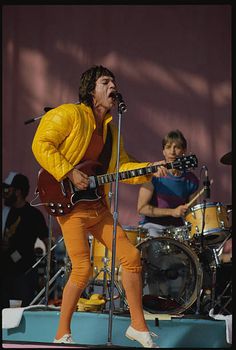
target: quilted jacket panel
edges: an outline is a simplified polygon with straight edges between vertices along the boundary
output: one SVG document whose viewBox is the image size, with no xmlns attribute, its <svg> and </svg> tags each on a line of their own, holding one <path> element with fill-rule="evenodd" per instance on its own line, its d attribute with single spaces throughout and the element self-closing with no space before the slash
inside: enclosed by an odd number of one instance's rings
<svg viewBox="0 0 236 350">
<path fill-rule="evenodd" d="M 91 108 L 82 103 L 80 104 L 64 104 L 49 111 L 43 116 L 37 129 L 32 144 L 32 150 L 34 155 L 40 166 L 53 175 L 56 180 L 60 181 L 65 178 L 67 173 L 77 165 L 83 157 L 89 144 L 92 134 L 96 127 L 96 123 Z M 120 155 L 119 170 L 123 171 L 146 167 L 149 163 L 145 162 L 141 163 L 133 162 L 125 151 L 122 137 L 121 136 L 120 149 Z M 116 168 L 117 146 L 117 142 L 118 136 L 117 127 L 110 123 L 113 141 L 112 146 L 112 154 L 108 170 L 108 173 L 115 172 Z M 141 176 L 132 179 L 124 180 L 124 182 L 135 184 L 145 182 L 150 180 L 150 176 Z M 108 113 L 105 118 L 104 125 L 103 139 L 105 141 L 107 133 L 107 125 L 112 121 L 112 116 Z"/>
</svg>

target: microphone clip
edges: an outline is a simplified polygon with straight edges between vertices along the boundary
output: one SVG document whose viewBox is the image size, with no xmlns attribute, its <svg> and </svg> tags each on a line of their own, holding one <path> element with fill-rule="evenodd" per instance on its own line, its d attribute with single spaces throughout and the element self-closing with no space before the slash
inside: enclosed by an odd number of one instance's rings
<svg viewBox="0 0 236 350">
<path fill-rule="evenodd" d="M 204 195 L 205 199 L 210 198 L 210 183 L 208 175 L 208 168 L 205 166 L 204 165 L 205 171 L 205 180 L 203 181 L 204 191 Z"/>
<path fill-rule="evenodd" d="M 114 92 L 111 94 L 113 98 L 117 101 L 118 107 L 119 112 L 123 113 L 127 112 L 127 107 L 123 99 L 121 94 L 118 92 Z"/>
</svg>

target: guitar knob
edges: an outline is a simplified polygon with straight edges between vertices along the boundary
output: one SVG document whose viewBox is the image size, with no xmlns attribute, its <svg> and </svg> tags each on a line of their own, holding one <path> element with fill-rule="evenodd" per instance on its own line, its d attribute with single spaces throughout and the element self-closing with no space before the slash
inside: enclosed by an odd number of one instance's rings
<svg viewBox="0 0 236 350">
<path fill-rule="evenodd" d="M 59 208 L 63 206 L 61 205 L 63 204 L 59 203 L 57 205 Z"/>
<path fill-rule="evenodd" d="M 54 213 L 57 211 L 55 209 L 51 209 L 51 212 Z"/>
<path fill-rule="evenodd" d="M 54 202 L 53 204 L 52 202 L 48 204 L 50 207 L 54 207 Z"/>
<path fill-rule="evenodd" d="M 59 209 L 59 213 L 62 214 L 63 214 L 63 209 Z"/>
<path fill-rule="evenodd" d="M 71 204 L 69 202 L 67 205 L 67 208 L 70 208 L 71 206 Z"/>
</svg>

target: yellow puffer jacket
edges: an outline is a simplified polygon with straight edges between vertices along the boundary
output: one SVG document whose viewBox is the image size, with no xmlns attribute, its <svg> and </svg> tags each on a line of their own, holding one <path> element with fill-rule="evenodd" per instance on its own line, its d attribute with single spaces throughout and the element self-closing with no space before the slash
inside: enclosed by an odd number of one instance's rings
<svg viewBox="0 0 236 350">
<path fill-rule="evenodd" d="M 35 134 L 32 145 L 32 150 L 34 155 L 40 166 L 50 173 L 58 181 L 60 181 L 67 176 L 65 175 L 80 162 L 84 155 L 89 144 L 92 134 L 96 127 L 95 119 L 91 108 L 82 103 L 80 104 L 64 104 L 47 112 L 42 118 Z M 123 141 L 121 137 L 120 152 L 120 171 L 130 170 L 148 166 L 148 162 L 142 163 L 132 162 L 124 148 Z M 117 146 L 117 136 L 118 138 L 117 128 L 111 123 L 112 140 L 113 138 L 111 159 L 109 164 L 108 173 L 114 172 L 116 168 Z M 150 180 L 150 175 L 148 176 L 142 176 L 123 181 L 134 184 L 142 183 Z M 107 113 L 104 123 L 103 138 L 105 142 L 107 132 L 107 125 L 112 121 L 112 116 Z"/>
</svg>

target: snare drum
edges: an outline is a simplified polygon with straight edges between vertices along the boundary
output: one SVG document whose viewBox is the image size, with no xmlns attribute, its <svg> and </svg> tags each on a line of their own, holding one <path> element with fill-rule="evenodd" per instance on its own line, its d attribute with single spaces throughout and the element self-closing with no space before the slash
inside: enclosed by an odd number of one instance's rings
<svg viewBox="0 0 236 350">
<path fill-rule="evenodd" d="M 188 223 L 185 225 L 177 227 L 171 226 L 165 228 L 164 231 L 164 236 L 167 237 L 173 238 L 181 242 L 183 242 L 188 243 L 191 237 L 190 233 L 191 229 L 191 223 Z"/>
<path fill-rule="evenodd" d="M 230 227 L 229 220 L 226 207 L 222 203 L 218 202 L 208 202 L 210 203 L 196 205 L 188 210 L 185 217 L 186 222 L 191 222 L 191 237 L 198 238 L 202 232 L 204 209 L 205 205 L 205 223 L 203 231 L 203 235 L 205 240 L 208 245 L 213 245 L 221 242 L 227 237 Z"/>
<path fill-rule="evenodd" d="M 148 237 L 148 229 L 146 229 L 140 226 L 137 227 L 133 226 L 122 226 L 122 227 L 131 243 L 135 246 L 141 242 Z"/>
</svg>

